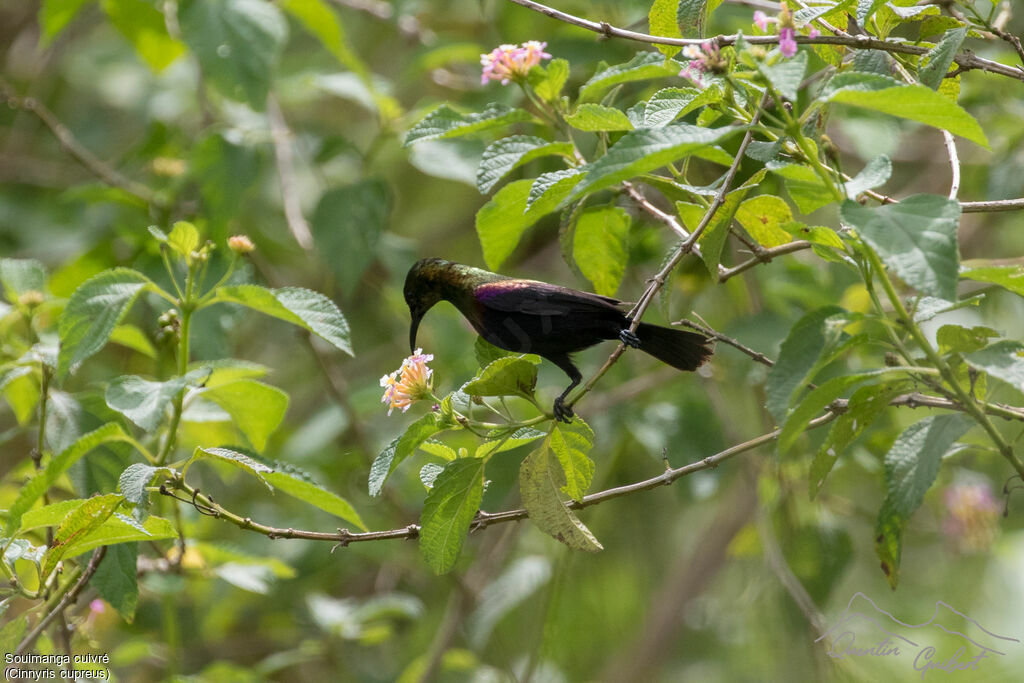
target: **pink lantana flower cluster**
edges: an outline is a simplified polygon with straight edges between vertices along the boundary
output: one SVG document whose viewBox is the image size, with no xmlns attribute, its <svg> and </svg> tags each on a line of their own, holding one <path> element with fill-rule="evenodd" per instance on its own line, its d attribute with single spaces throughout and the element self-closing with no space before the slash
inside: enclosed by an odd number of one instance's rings
<svg viewBox="0 0 1024 683">
<path fill-rule="evenodd" d="M 776 24 L 780 25 L 779 34 L 779 50 L 784 57 L 791 58 L 797 54 L 796 27 L 794 23 L 793 16 L 785 2 L 783 2 L 778 17 L 770 17 L 764 12 L 759 10 L 755 12 L 753 17 L 754 23 L 762 32 L 767 32 L 769 24 Z M 819 31 L 812 27 L 807 37 L 814 38 L 820 35 Z"/>
<path fill-rule="evenodd" d="M 988 549 L 994 540 L 998 529 L 998 520 L 1001 507 L 987 483 L 956 483 L 946 488 L 944 495 L 947 515 L 942 526 L 944 533 L 958 551 L 966 553 L 980 552 Z"/>
<path fill-rule="evenodd" d="M 480 83 L 485 84 L 491 80 L 500 81 L 502 85 L 506 85 L 512 80 L 518 80 L 524 78 L 531 68 L 539 64 L 542 59 L 551 59 L 551 54 L 544 52 L 547 43 L 538 41 L 527 41 L 518 46 L 511 44 L 502 44 L 489 53 L 481 55 L 482 74 Z"/>
<path fill-rule="evenodd" d="M 701 89 L 708 84 L 704 76 L 708 73 L 720 73 L 726 71 L 728 66 L 728 60 L 723 56 L 717 43 L 711 40 L 703 42 L 700 46 L 690 45 L 683 48 L 682 54 L 688 61 L 678 75 L 688 79 Z"/>
<path fill-rule="evenodd" d="M 422 349 L 418 347 L 413 354 L 405 359 L 399 369 L 380 378 L 380 386 L 385 389 L 381 402 L 388 405 L 388 415 L 390 416 L 394 408 L 400 408 L 403 412 L 407 411 L 410 405 L 416 401 L 433 397 L 432 382 L 433 371 L 426 365 L 435 357 L 431 354 L 423 354 Z"/>
</svg>

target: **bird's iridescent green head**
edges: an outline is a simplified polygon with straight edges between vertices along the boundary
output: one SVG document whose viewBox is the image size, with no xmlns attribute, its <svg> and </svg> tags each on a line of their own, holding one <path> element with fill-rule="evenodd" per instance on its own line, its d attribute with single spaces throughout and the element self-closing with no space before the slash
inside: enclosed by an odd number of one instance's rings
<svg viewBox="0 0 1024 683">
<path fill-rule="evenodd" d="M 409 270 L 404 287 L 404 296 L 410 311 L 411 320 L 410 333 L 410 350 L 414 351 L 416 347 L 416 335 L 419 324 L 426 312 L 443 298 L 442 293 L 442 286 L 445 274 L 455 263 L 438 258 L 425 258 L 415 263 Z"/>
</svg>

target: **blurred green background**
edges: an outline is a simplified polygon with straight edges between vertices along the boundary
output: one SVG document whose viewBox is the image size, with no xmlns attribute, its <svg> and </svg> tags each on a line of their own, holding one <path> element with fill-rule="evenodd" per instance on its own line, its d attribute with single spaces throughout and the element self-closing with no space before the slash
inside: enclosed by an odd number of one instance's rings
<svg viewBox="0 0 1024 683">
<path fill-rule="evenodd" d="M 0 113 L 0 255 L 41 260 L 52 270 L 51 293 L 65 297 L 92 274 L 117 265 L 131 265 L 163 283 L 167 279 L 146 226 L 190 219 L 222 248 L 228 234 L 247 233 L 256 244 L 250 278 L 269 286 L 303 286 L 330 295 L 351 322 L 356 358 L 347 357 L 279 322 L 218 307 L 196 317 L 195 358 L 239 357 L 273 367 L 269 381 L 291 395 L 290 410 L 264 455 L 301 466 L 354 504 L 372 530 L 416 522 L 424 491 L 418 477 L 422 453 L 396 471 L 379 499 L 365 492 L 370 462 L 425 406 L 387 417 L 377 381 L 406 355 L 408 319 L 400 284 L 414 259 L 432 255 L 483 266 L 473 215 L 486 200 L 474 187 L 475 168 L 487 140 L 434 141 L 402 149 L 402 135 L 424 113 L 444 101 L 475 112 L 489 102 L 517 103 L 518 90 L 479 83 L 479 55 L 499 44 L 536 39 L 573 64 L 569 89 L 588 79 L 599 63 L 628 61 L 638 45 L 599 37 L 506 2 L 338 0 L 328 5 L 348 36 L 333 53 L 288 13 L 288 35 L 268 87 L 280 111 L 225 98 L 190 49 L 138 29 L 161 6 L 182 17 L 198 9 L 174 2 L 47 2 L 44 15 L 85 4 L 54 38 L 42 37 L 39 2 L 0 1 L 1 74 L 12 91 L 41 101 L 103 164 L 158 193 L 151 204 L 97 180 L 31 112 L 7 106 Z M 144 571 L 136 621 L 125 625 L 111 608 L 84 600 L 71 612 L 91 651 L 109 653 L 120 680 L 160 680 L 175 674 L 203 680 L 414 680 L 436 658 L 442 680 L 703 680 L 919 680 L 906 660 L 828 658 L 813 619 L 832 625 L 858 590 L 907 623 L 927 622 L 941 599 L 996 633 L 1024 640 L 1024 492 L 1017 492 L 1004 519 L 1000 490 L 1010 471 L 993 456 L 969 450 L 950 457 L 908 529 L 899 591 L 890 592 L 873 550 L 873 520 L 883 497 L 881 458 L 902 428 L 928 413 L 905 408 L 889 412 L 842 458 L 818 498 L 809 500 L 806 468 L 823 433 L 810 433 L 796 453 L 782 460 L 767 446 L 662 488 L 614 500 L 580 513 L 606 549 L 594 556 L 570 552 L 526 523 L 494 526 L 471 535 L 455 573 L 437 578 L 421 561 L 415 542 L 387 541 L 340 547 L 298 540 L 271 540 L 185 510 L 190 536 L 202 539 L 181 575 Z M 684 377 L 639 354 L 626 354 L 578 410 L 596 431 L 594 491 L 655 476 L 665 466 L 695 461 L 773 428 L 762 406 L 765 369 L 721 344 L 701 374 Z M 715 287 L 695 258 L 685 261 L 670 284 L 670 320 L 697 313 L 710 325 L 773 357 L 795 319 L 830 302 L 864 310 L 864 289 L 848 274 L 806 252 L 779 259 Z M 1024 196 L 1024 83 L 973 72 L 963 79 L 961 103 L 981 121 L 993 150 L 961 142 L 964 201 Z M 895 174 L 882 191 L 892 196 L 948 192 L 948 165 L 938 132 L 845 108 L 832 115 L 829 132 L 853 173 L 880 152 L 894 158 Z M 232 472 L 204 470 L 197 483 L 226 506 L 269 525 L 333 531 L 338 521 Z M 432 311 L 419 332 L 444 392 L 474 375 L 473 332 L 447 304 Z M 530 230 L 503 272 L 589 289 L 560 257 L 557 217 L 549 216 Z M 964 215 L 960 233 L 962 256 L 1018 263 L 1024 244 L 1020 213 Z M 630 264 L 618 296 L 633 301 L 674 240 L 631 208 Z M 29 467 L 25 455 L 34 443 L 5 405 L 0 411 L 0 507 L 8 507 Z M 109 346 L 62 387 L 87 405 L 107 378 L 139 370 L 141 359 L 124 347 Z M 960 309 L 939 321 L 990 325 L 1011 338 L 1024 334 L 1024 303 L 999 290 L 980 308 Z M 563 1 L 559 9 L 645 31 L 647 3 Z M 485 511 L 518 506 L 515 482 L 523 451 L 510 451 L 491 464 Z M 974 511 L 970 527 L 952 529 L 949 496 L 974 483 L 991 492 L 997 512 Z M 1006 652 L 954 680 L 1017 680 L 1024 669 L 1024 645 L 1010 642 Z M 276 138 L 291 156 L 284 178 L 314 238 L 309 249 L 301 248 L 286 218 Z M 752 8 L 726 3 L 714 13 L 710 33 L 750 30 Z M 561 372 L 545 363 L 538 386 L 546 403 L 565 386 Z M 612 346 L 579 354 L 584 377 L 596 370 Z M 131 322 L 153 334 L 157 315 L 144 304 L 131 313 Z M 1007 46 L 977 44 L 978 52 L 1011 65 L 1016 58 Z M 957 649 L 948 636 L 935 629 L 923 638 L 942 652 Z M 217 434 L 198 426 L 184 436 L 185 448 Z M 99 456 L 75 475 L 103 479 Z M 807 592 L 809 611 L 793 601 L 794 581 Z M 547 169 L 542 160 L 516 172 L 527 178 Z M 833 208 L 809 220 L 836 226 Z M 996 399 L 1019 404 L 1021 397 L 1007 388 Z M 945 626 L 965 629 L 970 623 L 953 615 Z"/>
</svg>

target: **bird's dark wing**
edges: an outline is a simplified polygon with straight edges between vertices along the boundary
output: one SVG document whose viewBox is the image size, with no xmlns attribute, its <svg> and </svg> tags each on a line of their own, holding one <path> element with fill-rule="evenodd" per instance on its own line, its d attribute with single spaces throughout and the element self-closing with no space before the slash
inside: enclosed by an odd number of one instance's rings
<svg viewBox="0 0 1024 683">
<path fill-rule="evenodd" d="M 473 296 L 478 303 L 494 310 L 533 315 L 545 315 L 549 316 L 598 312 L 606 313 L 611 310 L 621 313 L 617 307 L 623 303 L 614 298 L 570 289 L 533 280 L 511 279 L 477 286 Z"/>
</svg>

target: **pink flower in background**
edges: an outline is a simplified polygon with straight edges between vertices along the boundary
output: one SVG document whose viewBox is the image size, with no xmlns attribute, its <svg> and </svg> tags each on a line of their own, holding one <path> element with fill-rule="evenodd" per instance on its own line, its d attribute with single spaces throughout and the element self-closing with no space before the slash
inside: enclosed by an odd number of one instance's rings
<svg viewBox="0 0 1024 683">
<path fill-rule="evenodd" d="M 680 76 L 687 78 L 699 87 L 703 88 L 706 84 L 703 74 L 717 70 L 725 63 L 722 59 L 719 46 L 714 41 L 704 41 L 701 46 L 691 45 L 684 47 L 682 51 L 683 56 L 689 60 L 680 72 Z"/>
<path fill-rule="evenodd" d="M 791 58 L 797 54 L 796 29 L 793 16 L 787 5 L 783 1 L 778 17 L 770 17 L 764 12 L 759 10 L 754 12 L 753 21 L 757 28 L 763 32 L 767 32 L 770 23 L 780 25 L 779 34 L 779 49 L 784 58 Z M 815 28 L 811 27 L 808 34 L 810 38 L 817 38 L 821 33 Z"/>
<path fill-rule="evenodd" d="M 779 37 L 780 35 L 779 48 L 781 53 L 784 57 L 791 58 L 797 53 L 797 44 L 795 40 L 795 29 L 791 27 L 784 27 L 780 29 Z"/>
<path fill-rule="evenodd" d="M 774 18 L 770 18 L 762 11 L 755 11 L 753 19 L 756 26 L 762 31 L 767 31 L 768 25 L 770 23 L 777 23 L 778 20 Z"/>
<path fill-rule="evenodd" d="M 990 547 L 996 536 L 1001 506 L 993 495 L 987 483 L 956 483 L 946 488 L 944 495 L 947 515 L 942 527 L 944 533 L 958 551 L 968 553 L 984 551 Z"/>
<path fill-rule="evenodd" d="M 539 64 L 542 59 L 550 59 L 551 55 L 543 51 L 547 43 L 538 41 L 527 41 L 518 46 L 511 44 L 503 44 L 486 54 L 481 55 L 482 74 L 480 83 L 485 84 L 490 80 L 496 80 L 505 85 L 514 80 L 524 78 L 531 68 Z"/>
<path fill-rule="evenodd" d="M 380 386 L 385 389 L 382 399 L 382 403 L 388 404 L 388 415 L 391 415 L 394 408 L 399 408 L 405 413 L 413 402 L 432 396 L 432 371 L 426 364 L 434 359 L 433 354 L 423 354 L 421 349 L 417 348 L 413 354 L 405 359 L 398 370 L 382 377 L 380 381 Z"/>
</svg>

